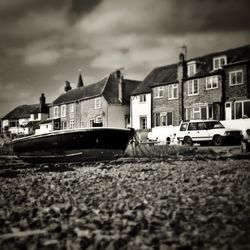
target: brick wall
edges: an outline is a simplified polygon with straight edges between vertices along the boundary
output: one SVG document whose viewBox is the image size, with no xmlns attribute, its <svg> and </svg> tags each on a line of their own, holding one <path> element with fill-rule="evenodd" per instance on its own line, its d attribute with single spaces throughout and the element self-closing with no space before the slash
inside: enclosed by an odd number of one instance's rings
<svg viewBox="0 0 250 250">
<path fill-rule="evenodd" d="M 225 98 L 232 99 L 232 98 L 236 99 L 244 97 L 247 98 L 248 95 L 248 91 L 249 87 L 247 87 L 247 83 L 249 85 L 250 83 L 248 82 L 247 75 L 247 65 L 245 64 L 241 65 L 237 65 L 228 67 L 225 68 Z M 237 71 L 238 70 L 242 70 L 243 72 L 243 84 L 240 85 L 230 86 L 229 73 L 233 71 Z M 249 71 L 248 74 L 250 73 Z"/>
<path fill-rule="evenodd" d="M 198 95 L 194 95 L 190 96 L 188 94 L 188 81 L 185 81 L 183 91 L 184 89 L 184 107 L 192 106 L 193 104 L 198 103 L 208 103 L 221 102 L 222 94 L 222 82 L 223 81 L 219 80 L 218 88 L 214 89 L 206 89 L 206 77 L 202 78 L 199 78 L 199 91 Z"/>
<path fill-rule="evenodd" d="M 179 106 L 179 98 L 177 99 L 169 100 L 168 97 L 168 85 L 164 85 L 166 86 L 163 86 L 163 93 L 164 91 L 163 97 L 159 98 L 155 98 L 155 92 L 157 88 L 153 88 L 152 91 L 153 97 L 152 106 L 152 110 L 153 114 L 155 113 L 164 112 L 172 112 L 173 114 L 173 124 L 174 126 L 178 126 L 180 121 Z M 152 118 L 153 120 L 154 118 L 154 116 L 153 115 Z M 153 121 L 152 120 L 154 126 L 154 120 Z"/>
</svg>

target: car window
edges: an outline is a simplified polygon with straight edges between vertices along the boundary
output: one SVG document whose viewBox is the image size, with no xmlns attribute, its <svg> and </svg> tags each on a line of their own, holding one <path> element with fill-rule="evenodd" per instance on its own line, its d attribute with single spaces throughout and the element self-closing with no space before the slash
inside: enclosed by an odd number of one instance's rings
<svg viewBox="0 0 250 250">
<path fill-rule="evenodd" d="M 209 129 L 224 128 L 224 127 L 220 122 L 214 121 L 210 121 L 212 122 L 207 122 L 205 123 L 208 130 Z"/>
<path fill-rule="evenodd" d="M 184 123 L 182 125 L 181 123 L 180 131 L 186 131 L 187 127 L 187 125 L 188 124 Z"/>
<path fill-rule="evenodd" d="M 192 122 L 194 123 L 190 123 L 188 127 L 189 132 L 190 131 L 195 130 L 197 130 L 197 122 Z"/>
<path fill-rule="evenodd" d="M 197 129 L 200 130 L 205 130 L 206 128 L 205 124 L 203 122 L 199 122 L 197 126 Z"/>
</svg>

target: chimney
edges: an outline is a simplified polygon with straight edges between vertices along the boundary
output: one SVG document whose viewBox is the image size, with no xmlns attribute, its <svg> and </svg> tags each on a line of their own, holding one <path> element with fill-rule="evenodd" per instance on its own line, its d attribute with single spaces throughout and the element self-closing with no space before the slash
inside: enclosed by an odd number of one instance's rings
<svg viewBox="0 0 250 250">
<path fill-rule="evenodd" d="M 41 93 L 40 100 L 40 113 L 46 113 L 47 112 L 46 99 L 44 93 Z"/>
<path fill-rule="evenodd" d="M 118 99 L 122 104 L 122 88 L 123 76 L 121 70 L 117 70 L 116 73 L 116 77 L 118 81 Z"/>
<path fill-rule="evenodd" d="M 72 89 L 70 85 L 70 82 L 68 81 L 66 81 L 66 85 L 64 89 L 65 91 L 66 92 L 67 92 Z"/>
<path fill-rule="evenodd" d="M 81 73 L 80 72 L 77 86 L 77 88 L 84 87 L 84 83 L 83 82 Z"/>
<path fill-rule="evenodd" d="M 186 61 L 186 50 L 187 48 L 183 46 L 185 50 L 185 55 L 184 53 L 180 53 L 179 56 L 179 60 L 177 68 L 177 79 L 179 83 L 179 118 L 179 122 L 185 119 L 184 111 L 184 96 L 183 92 L 184 90 L 183 88 L 184 80 L 183 80 L 185 75 Z"/>
</svg>

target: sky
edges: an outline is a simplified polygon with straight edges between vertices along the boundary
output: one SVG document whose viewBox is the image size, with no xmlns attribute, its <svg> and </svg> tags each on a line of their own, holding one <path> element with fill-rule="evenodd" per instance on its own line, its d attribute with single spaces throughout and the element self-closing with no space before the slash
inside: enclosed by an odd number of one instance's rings
<svg viewBox="0 0 250 250">
<path fill-rule="evenodd" d="M 47 103 L 51 102 L 64 92 L 65 81 L 70 81 L 72 88 L 76 87 L 80 71 L 85 85 L 97 82 L 118 68 L 122 68 L 124 77 L 129 79 L 142 80 L 156 67 L 178 62 L 177 61 L 183 45 L 187 46 L 187 59 L 193 57 L 218 51 L 250 44 L 249 0 L 125 0 L 10 0 L 0 0 L 0 7 L 0 114 L 0 118 L 5 115 L 19 105 L 38 103 L 41 93 L 45 93 Z"/>
</svg>

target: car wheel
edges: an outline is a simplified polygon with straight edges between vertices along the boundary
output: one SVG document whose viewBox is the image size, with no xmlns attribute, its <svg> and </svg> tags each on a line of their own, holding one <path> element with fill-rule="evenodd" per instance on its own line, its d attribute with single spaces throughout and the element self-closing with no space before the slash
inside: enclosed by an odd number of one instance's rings
<svg viewBox="0 0 250 250">
<path fill-rule="evenodd" d="M 213 138 L 213 145 L 216 146 L 221 146 L 223 143 L 223 138 L 219 135 L 215 135 Z"/>
<path fill-rule="evenodd" d="M 192 137 L 186 136 L 183 141 L 183 145 L 192 146 L 193 144 L 193 142 L 191 138 Z"/>
</svg>

